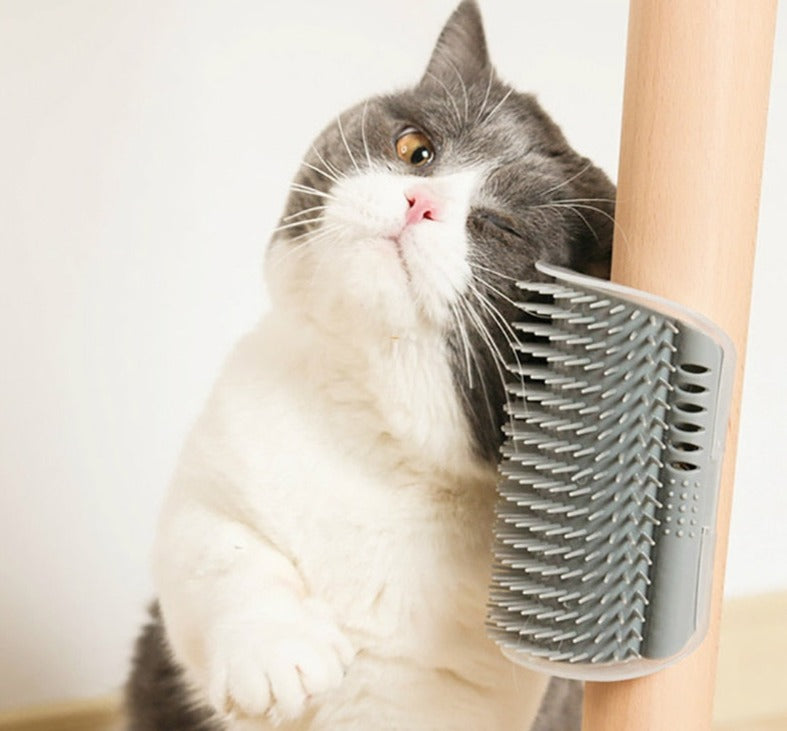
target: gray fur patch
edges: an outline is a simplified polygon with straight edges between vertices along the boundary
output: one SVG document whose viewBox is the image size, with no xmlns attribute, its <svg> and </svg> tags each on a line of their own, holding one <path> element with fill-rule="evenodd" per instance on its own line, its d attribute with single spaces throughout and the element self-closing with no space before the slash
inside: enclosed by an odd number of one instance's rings
<svg viewBox="0 0 787 731">
<path fill-rule="evenodd" d="M 126 731 L 222 731 L 223 725 L 216 718 L 212 710 L 195 702 L 182 670 L 173 658 L 167 640 L 158 604 L 154 603 L 150 608 L 150 621 L 143 629 L 137 641 L 130 675 L 125 688 L 125 701 Z"/>
<path fill-rule="evenodd" d="M 557 678 L 552 678 L 548 686 L 547 691 L 531 730 L 532 731 L 580 731 L 582 722 L 582 712 L 583 688 L 581 682 Z"/>
</svg>

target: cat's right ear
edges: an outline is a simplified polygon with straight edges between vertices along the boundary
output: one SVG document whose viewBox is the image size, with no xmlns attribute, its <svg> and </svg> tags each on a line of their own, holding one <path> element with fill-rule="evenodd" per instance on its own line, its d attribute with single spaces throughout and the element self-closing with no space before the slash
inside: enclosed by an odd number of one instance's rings
<svg viewBox="0 0 787 731">
<path fill-rule="evenodd" d="M 476 0 L 463 0 L 454 11 L 446 23 L 439 37 L 421 82 L 423 86 L 434 80 L 446 85 L 454 85 L 459 77 L 465 84 L 480 73 L 489 69 L 490 65 L 481 15 Z"/>
</svg>

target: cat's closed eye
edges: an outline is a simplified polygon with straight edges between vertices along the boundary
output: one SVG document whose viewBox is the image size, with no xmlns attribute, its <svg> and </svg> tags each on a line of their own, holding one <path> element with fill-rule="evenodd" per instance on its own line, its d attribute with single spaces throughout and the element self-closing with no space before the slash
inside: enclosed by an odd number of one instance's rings
<svg viewBox="0 0 787 731">
<path fill-rule="evenodd" d="M 521 239 L 525 238 L 515 227 L 514 223 L 508 219 L 488 211 L 481 211 L 476 214 L 477 218 L 486 223 L 493 226 L 499 230 Z"/>
</svg>

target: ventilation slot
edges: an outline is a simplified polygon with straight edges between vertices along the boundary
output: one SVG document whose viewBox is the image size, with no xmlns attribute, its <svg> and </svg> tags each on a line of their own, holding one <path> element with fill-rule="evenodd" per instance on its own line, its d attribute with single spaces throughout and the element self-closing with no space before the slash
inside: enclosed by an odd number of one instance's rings
<svg viewBox="0 0 787 731">
<path fill-rule="evenodd" d="M 700 450 L 700 446 L 698 445 L 686 442 L 678 442 L 670 444 L 676 450 L 684 452 L 695 452 Z"/>
<path fill-rule="evenodd" d="M 698 469 L 698 466 L 695 464 L 683 461 L 674 460 L 669 462 L 669 464 L 673 469 L 684 472 L 693 471 Z"/>
<path fill-rule="evenodd" d="M 677 386 L 678 390 L 690 394 L 699 394 L 707 392 L 708 389 L 698 384 L 690 383 L 678 383 Z"/>
<path fill-rule="evenodd" d="M 681 364 L 679 367 L 680 370 L 687 374 L 694 375 L 700 375 L 705 374 L 709 372 L 709 368 L 698 364 L 686 363 L 688 364 Z"/>
</svg>

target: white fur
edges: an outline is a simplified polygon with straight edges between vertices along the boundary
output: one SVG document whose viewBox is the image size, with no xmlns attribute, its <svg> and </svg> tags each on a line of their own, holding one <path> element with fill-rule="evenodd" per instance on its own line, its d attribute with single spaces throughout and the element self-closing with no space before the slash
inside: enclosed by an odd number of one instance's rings
<svg viewBox="0 0 787 731">
<path fill-rule="evenodd" d="M 545 687 L 545 679 L 508 663 L 484 634 L 485 602 L 489 578 L 494 472 L 473 456 L 467 424 L 452 381 L 444 334 L 453 303 L 469 282 L 465 218 L 479 176 L 473 172 L 427 180 L 441 203 L 442 218 L 403 229 L 407 186 L 425 181 L 378 171 L 344 179 L 332 188 L 323 226 L 334 233 L 293 248 L 293 243 L 274 240 L 267 263 L 274 308 L 231 355 L 202 417 L 188 440 L 161 518 L 155 556 L 155 576 L 169 640 L 199 694 L 225 714 L 231 729 L 453 729 L 510 731 L 528 728 Z"/>
</svg>

